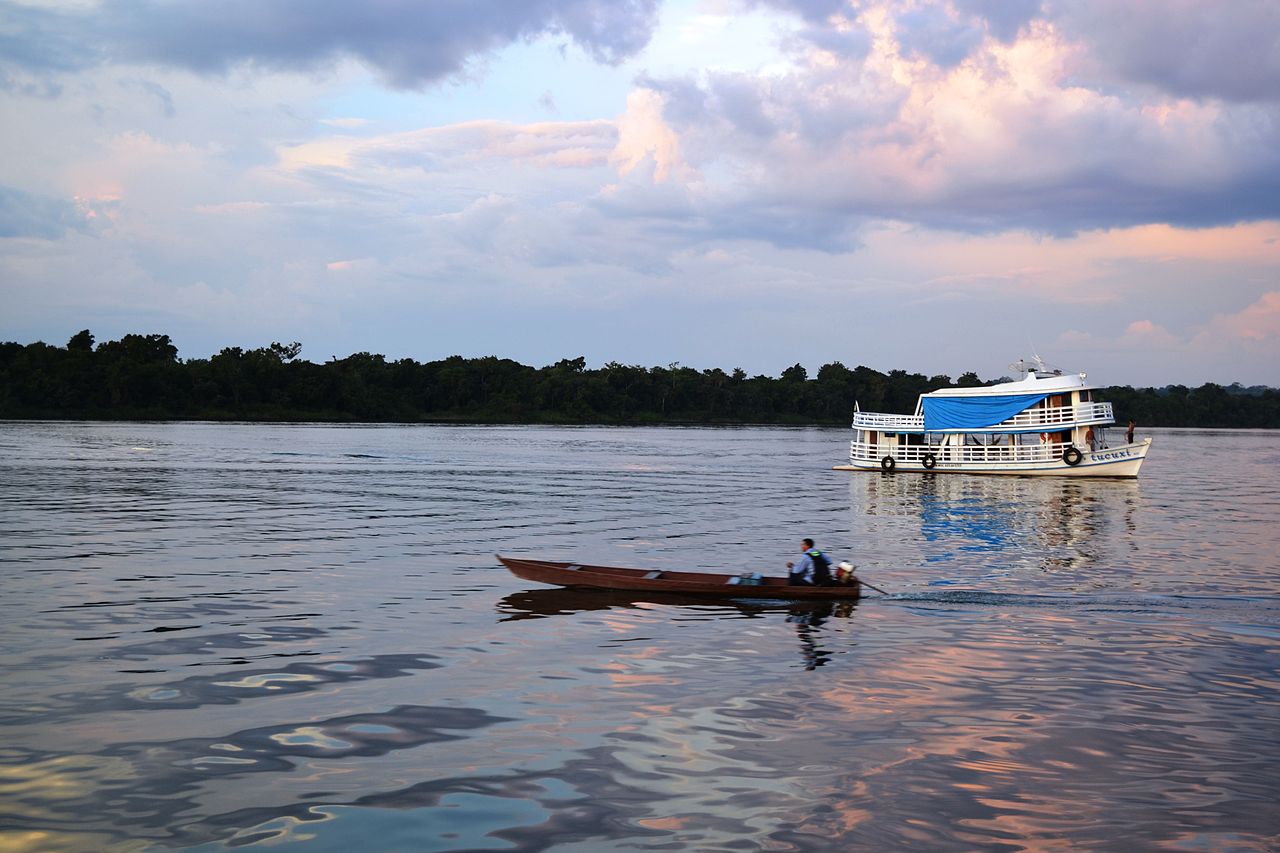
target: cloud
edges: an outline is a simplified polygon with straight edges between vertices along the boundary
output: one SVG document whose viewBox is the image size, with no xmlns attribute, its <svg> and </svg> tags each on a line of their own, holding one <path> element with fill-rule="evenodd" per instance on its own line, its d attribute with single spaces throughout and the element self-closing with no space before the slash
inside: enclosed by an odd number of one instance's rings
<svg viewBox="0 0 1280 853">
<path fill-rule="evenodd" d="M 36 238 L 54 241 L 70 231 L 86 231 L 89 211 L 80 208 L 72 201 L 47 196 L 30 194 L 12 187 L 0 185 L 0 238 Z"/>
<path fill-rule="evenodd" d="M 741 364 L 752 373 L 855 357 L 880 368 L 995 376 L 1033 340 L 1052 362 L 1096 371 L 1100 382 L 1271 382 L 1280 359 L 1274 295 L 1280 263 L 1280 115 L 1275 100 L 1184 93 L 1125 74 L 1100 51 L 1081 4 L 977 1 L 761 3 L 733 0 L 672 7 L 652 48 L 618 69 L 582 73 L 596 54 L 562 55 L 554 42 L 593 38 L 619 46 L 598 56 L 610 62 L 650 31 L 643 14 L 627 24 L 603 4 L 533 1 L 509 12 L 516 22 L 481 22 L 468 13 L 422 36 L 430 10 L 379 4 L 362 13 L 319 3 L 308 35 L 271 33 L 283 5 L 265 4 L 237 23 L 219 8 L 147 3 L 25 6 L 0 29 L 11 37 L 34 25 L 46 42 L 5 53 L 11 83 L 51 75 L 46 98 L 0 90 L 0 234 L 0 271 L 9 337 L 60 340 L 88 325 L 103 339 L 144 328 L 173 334 L 187 356 L 272 340 L 300 340 L 325 355 L 370 349 L 370 328 L 388 354 L 418 357 L 495 352 L 534 362 L 583 353 L 596 362 Z M 484 80 L 417 93 L 380 91 L 377 81 L 430 81 L 438 66 L 470 71 L 485 62 Z M 189 60 L 172 54 L 201 14 L 212 38 Z M 140 45 L 138 9 L 154 13 L 156 46 Z M 601 23 L 598 31 L 558 13 L 572 6 Z M 1116 26 L 1138 32 L 1118 6 Z M 796 336 L 820 319 L 823 333 Z"/>
<path fill-rule="evenodd" d="M 1148 319 L 1130 321 L 1117 335 L 1072 329 L 1059 334 L 1053 345 L 1061 352 L 1123 355 L 1127 359 L 1142 359 L 1150 364 L 1149 370 L 1154 371 L 1161 362 L 1180 357 L 1191 359 L 1200 366 L 1194 373 L 1202 375 L 1208 365 L 1218 377 L 1248 375 L 1258 382 L 1259 371 L 1247 359 L 1259 357 L 1271 363 L 1280 358 L 1280 291 L 1268 291 L 1237 313 L 1216 315 L 1206 322 L 1188 324 L 1178 332 Z"/>
<path fill-rule="evenodd" d="M 954 0 L 955 7 L 960 11 L 980 19 L 989 33 L 1000 41 L 1008 43 L 1014 41 L 1021 30 L 1041 13 L 1042 0 Z"/>
<path fill-rule="evenodd" d="M 545 122 L 522 124 L 492 121 L 476 121 L 394 135 L 363 146 L 357 153 L 357 163 L 441 170 L 488 160 L 511 164 L 530 164 L 534 166 L 572 168 L 604 166 L 619 135 L 613 123 L 603 120 L 577 122 Z"/>
<path fill-rule="evenodd" d="M 0 36 L 0 55 L 7 65 L 35 72 L 68 72 L 104 63 L 138 63 L 180 68 L 203 74 L 221 74 L 245 64 L 268 70 L 314 71 L 351 57 L 376 70 L 391 87 L 416 89 L 465 70 L 469 61 L 513 43 L 547 34 L 565 34 L 600 63 L 615 64 L 644 48 L 656 24 L 658 0 L 435 0 L 385 0 L 376 4 L 353 4 L 338 0 L 234 0 L 213 4 L 190 0 L 140 0 L 67 9 L 39 8 L 8 0 L 0 3 L 0 18 L 8 22 Z"/>
<path fill-rule="evenodd" d="M 746 0 L 745 6 L 766 6 L 798 15 L 808 21 L 815 23 L 827 22 L 832 16 L 848 11 L 850 6 L 849 0 Z"/>
<path fill-rule="evenodd" d="M 1280 6 L 1270 0 L 1130 0 L 1121 5 L 1097 0 L 925 0 L 885 7 L 893 20 L 902 50 L 949 69 L 975 53 L 987 35 L 1009 45 L 1037 20 L 1050 25 L 1085 49 L 1076 72 L 1080 79 L 1107 86 L 1145 85 L 1177 97 L 1216 98 L 1235 102 L 1280 101 Z M 859 4 L 864 11 L 882 4 L 869 2 Z"/>
<path fill-rule="evenodd" d="M 83 30 L 78 26 L 76 13 L 64 13 L 20 2 L 5 1 L 0 4 L 0 68 L 6 66 L 37 72 L 64 72 L 80 70 L 102 60 L 101 46 L 95 41 L 85 39 Z"/>
<path fill-rule="evenodd" d="M 778 224 L 779 245 L 792 243 L 797 222 L 825 217 L 841 221 L 816 230 L 812 244 L 851 248 L 860 223 L 888 220 L 977 234 L 1019 230 L 1058 235 L 1155 223 L 1200 227 L 1280 218 L 1280 112 L 1268 105 L 1182 100 L 1158 92 L 1124 93 L 1081 85 L 1077 73 L 1093 61 L 1089 45 L 1069 36 L 1050 18 L 1034 19 L 1037 4 L 1019 3 L 1005 14 L 988 3 L 923 3 L 912 6 L 870 1 L 827 23 L 830 32 L 859 34 L 867 49 L 829 52 L 805 37 L 792 39 L 794 69 L 772 74 L 707 73 L 697 78 L 645 77 L 640 83 L 662 95 L 662 118 L 690 169 L 706 178 L 705 212 L 715 208 L 726 233 L 737 232 L 742 209 L 768 210 Z M 1228 42 L 1229 33 L 1218 33 L 1207 40 Z"/>
<path fill-rule="evenodd" d="M 943 68 L 952 68 L 968 57 L 982 42 L 985 37 L 985 30 L 972 20 L 962 20 L 950 7 L 939 5 L 926 5 L 905 10 L 897 17 L 896 26 L 899 45 L 909 53 L 924 55 L 935 64 Z"/>
<path fill-rule="evenodd" d="M 150 96 L 155 101 L 164 117 L 171 118 L 175 116 L 176 112 L 172 94 L 162 86 L 153 81 L 137 79 L 120 81 L 122 87 L 136 89 Z"/>
<path fill-rule="evenodd" d="M 1273 349 L 1280 349 L 1280 291 L 1270 291 L 1262 295 L 1258 300 L 1241 311 L 1234 314 L 1218 316 L 1213 320 L 1207 333 L 1211 337 L 1224 336 L 1228 338 L 1257 344 L 1266 343 Z"/>
<path fill-rule="evenodd" d="M 648 89 L 639 89 L 628 95 L 626 112 L 618 119 L 618 142 L 610 156 L 610 162 L 624 176 L 647 160 L 653 164 L 653 180 L 658 183 L 664 182 L 673 175 L 683 178 L 688 176 L 689 171 L 681 158 L 679 139 L 662 118 L 663 98 L 658 92 Z"/>
<path fill-rule="evenodd" d="M 1148 320 L 1140 320 L 1129 323 L 1120 339 L 1121 346 L 1146 350 L 1155 349 L 1169 349 L 1179 346 L 1180 340 L 1166 329 Z"/>
<path fill-rule="evenodd" d="M 1280 102 L 1280 5 L 1270 0 L 1128 0 L 1120 5 L 1090 0 L 1051 0 L 1046 5 L 1050 18 L 1065 34 L 1086 44 L 1089 62 L 1080 69 L 1083 74 L 1109 84 L 1145 84 L 1178 97 L 1215 98 L 1236 102 Z"/>
<path fill-rule="evenodd" d="M 568 168 L 603 167 L 612 155 L 620 133 L 614 123 L 606 120 L 526 123 L 480 120 L 372 137 L 340 136 L 319 137 L 303 143 L 282 145 L 278 150 L 281 167 L 292 173 L 308 173 L 314 178 L 353 180 L 375 186 L 385 179 L 378 171 L 411 170 L 432 173 L 461 172 L 484 163 L 483 169 L 514 168 L 525 166 Z"/>
<path fill-rule="evenodd" d="M 871 46 L 871 39 L 864 30 L 851 28 L 837 28 L 826 26 L 810 26 L 800 31 L 795 38 L 819 49 L 845 58 L 861 59 L 869 53 Z"/>
</svg>

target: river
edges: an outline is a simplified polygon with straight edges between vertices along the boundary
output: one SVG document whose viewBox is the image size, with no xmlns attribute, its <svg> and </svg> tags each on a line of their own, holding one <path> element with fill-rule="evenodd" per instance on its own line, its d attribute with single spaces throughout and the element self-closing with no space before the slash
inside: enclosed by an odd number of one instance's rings
<svg viewBox="0 0 1280 853">
<path fill-rule="evenodd" d="M 1142 478 L 1128 481 L 835 472 L 851 435 L 843 429 L 380 426 L 0 422 L 0 848 L 13 851 L 271 850 L 344 851 L 509 850 L 1265 850 L 1280 846 L 1280 432 L 1158 430 Z M 649 568 L 778 571 L 806 535 L 885 591 L 839 607 L 744 602 L 652 603 L 623 595 L 536 588 L 501 569 L 495 552 Z"/>
</svg>

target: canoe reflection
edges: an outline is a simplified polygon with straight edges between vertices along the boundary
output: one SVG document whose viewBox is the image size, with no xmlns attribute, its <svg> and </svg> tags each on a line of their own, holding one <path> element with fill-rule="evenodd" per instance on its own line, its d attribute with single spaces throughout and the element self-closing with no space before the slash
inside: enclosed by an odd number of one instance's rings
<svg viewBox="0 0 1280 853">
<path fill-rule="evenodd" d="M 611 609 L 635 609 L 655 605 L 689 608 L 710 619 L 751 619 L 784 617 L 786 622 L 794 626 L 799 642 L 805 669 L 811 670 L 824 665 L 834 653 L 821 644 L 824 624 L 831 618 L 846 619 L 852 617 L 859 600 L 792 602 L 757 599 L 711 599 L 687 595 L 562 588 L 522 590 L 506 596 L 495 605 L 503 615 L 500 622 L 542 618 Z"/>
<path fill-rule="evenodd" d="M 823 606 L 806 606 L 793 608 L 786 620 L 795 626 L 806 670 L 812 670 L 825 664 L 830 658 L 832 654 L 831 650 L 821 647 L 818 642 L 823 624 L 837 612 L 833 603 L 828 602 Z M 849 613 L 842 613 L 841 617 L 847 617 Z"/>
</svg>

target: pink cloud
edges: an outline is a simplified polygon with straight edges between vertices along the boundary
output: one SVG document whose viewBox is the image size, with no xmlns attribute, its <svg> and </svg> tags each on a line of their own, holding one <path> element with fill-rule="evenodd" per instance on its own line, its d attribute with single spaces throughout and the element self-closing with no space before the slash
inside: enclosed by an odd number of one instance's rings
<svg viewBox="0 0 1280 853">
<path fill-rule="evenodd" d="M 1238 313 L 1217 317 L 1212 325 L 1213 329 L 1244 340 L 1260 342 L 1270 339 L 1280 339 L 1280 291 L 1271 291 L 1264 294 L 1257 301 Z"/>
<path fill-rule="evenodd" d="M 1149 320 L 1139 320 L 1131 323 L 1127 326 L 1120 340 L 1122 346 L 1153 347 L 1170 347 L 1179 345 L 1180 341 L 1176 336 L 1163 327 Z"/>
<path fill-rule="evenodd" d="M 1193 350 L 1205 353 L 1226 355 L 1239 362 L 1245 354 L 1253 356 L 1255 361 L 1274 365 L 1280 357 L 1280 290 L 1263 293 L 1255 302 L 1236 313 L 1216 316 L 1192 339 L 1191 346 Z"/>
<path fill-rule="evenodd" d="M 829 219 L 900 221 L 969 233 L 1029 232 L 1064 236 L 1102 229 L 1157 224 L 1198 227 L 1273 219 L 1276 166 L 1273 124 L 1266 106 L 1181 97 L 1156 90 L 1091 87 L 1079 81 L 1089 45 L 1051 19 L 1003 30 L 1006 38 L 971 38 L 984 30 L 953 14 L 958 4 L 920 3 L 904 14 L 900 4 L 871 0 L 844 16 L 841 24 L 863 35 L 869 50 L 845 53 L 826 50 L 794 51 L 789 70 L 757 74 L 708 72 L 701 77 L 649 79 L 644 84 L 662 94 L 663 123 L 678 135 L 683 161 L 708 179 L 708 197 L 731 211 L 768 205 L 779 223 L 818 209 Z M 928 62 L 924 55 L 947 56 L 946 61 Z"/>
<path fill-rule="evenodd" d="M 656 91 L 641 88 L 628 95 L 626 112 L 618 119 L 618 142 L 610 156 L 610 163 L 624 176 L 646 161 L 653 161 L 653 180 L 658 183 L 665 182 L 670 177 L 687 178 L 691 176 L 681 157 L 679 136 L 662 118 L 664 98 Z"/>
<path fill-rule="evenodd" d="M 372 166 L 394 169 L 426 169 L 440 172 L 466 163 L 487 160 L 530 164 L 542 167 L 583 168 L 605 166 L 618 139 L 618 128 L 613 122 L 605 120 L 542 122 L 523 124 L 493 120 L 475 120 L 460 123 L 366 138 L 347 136 L 323 137 L 298 145 L 280 147 L 281 166 L 293 171 L 317 167 L 337 168 L 357 172 Z"/>
</svg>

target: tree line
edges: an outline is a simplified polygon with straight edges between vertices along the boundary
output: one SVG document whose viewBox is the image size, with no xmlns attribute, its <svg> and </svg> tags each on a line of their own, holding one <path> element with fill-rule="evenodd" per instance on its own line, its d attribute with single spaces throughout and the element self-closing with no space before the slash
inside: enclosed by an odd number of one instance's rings
<svg viewBox="0 0 1280 853">
<path fill-rule="evenodd" d="M 42 343 L 0 343 L 0 419 L 195 420 L 656 424 L 848 424 L 856 401 L 866 411 L 911 413 L 920 394 L 946 387 L 971 387 L 986 384 L 973 371 L 951 378 L 825 363 L 812 378 L 801 364 L 789 367 L 776 378 L 717 368 L 698 370 L 676 363 L 651 367 L 615 363 L 589 370 L 582 356 L 539 368 L 492 356 L 477 358 L 452 357 L 424 363 L 363 352 L 317 364 L 298 358 L 302 345 L 278 343 L 250 350 L 229 346 L 210 358 L 181 359 L 168 334 L 131 335 L 98 344 L 86 329 L 60 347 Z M 1113 403 L 1118 422 L 1133 419 L 1145 426 L 1280 428 L 1280 390 L 1208 384 L 1193 389 L 1178 385 L 1160 388 L 1107 387 L 1098 396 Z"/>
</svg>

